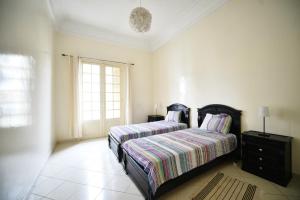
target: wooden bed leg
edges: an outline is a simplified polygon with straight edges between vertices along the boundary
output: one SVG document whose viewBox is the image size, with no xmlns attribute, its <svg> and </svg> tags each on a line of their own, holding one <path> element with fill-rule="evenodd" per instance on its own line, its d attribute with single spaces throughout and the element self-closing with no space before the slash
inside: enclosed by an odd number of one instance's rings
<svg viewBox="0 0 300 200">
<path fill-rule="evenodd" d="M 152 193 L 150 186 L 148 192 L 147 196 L 147 200 L 154 200 L 155 199 L 153 195 L 152 194 Z"/>
<path fill-rule="evenodd" d="M 235 151 L 233 155 L 233 159 L 234 163 L 238 164 L 237 163 L 241 160 L 241 152 L 239 148 L 236 150 Z"/>
<path fill-rule="evenodd" d="M 127 162 L 126 155 L 124 155 L 123 158 L 123 167 L 126 174 L 128 174 L 127 167 Z"/>
<path fill-rule="evenodd" d="M 123 158 L 123 151 L 121 147 L 121 145 L 119 145 L 118 148 L 118 161 L 121 162 L 122 162 Z"/>
<path fill-rule="evenodd" d="M 110 135 L 108 135 L 108 145 L 111 150 L 111 146 Z"/>
</svg>

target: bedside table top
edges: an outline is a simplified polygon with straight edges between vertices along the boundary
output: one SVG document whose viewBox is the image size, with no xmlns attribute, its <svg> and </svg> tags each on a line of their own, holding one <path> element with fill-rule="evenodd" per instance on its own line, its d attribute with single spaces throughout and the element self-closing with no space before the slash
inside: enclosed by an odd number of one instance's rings
<svg viewBox="0 0 300 200">
<path fill-rule="evenodd" d="M 242 136 L 245 135 L 257 137 L 262 139 L 269 140 L 285 142 L 290 142 L 293 138 L 289 136 L 280 135 L 276 134 L 272 134 L 268 133 L 271 135 L 267 137 L 259 135 L 259 134 L 263 133 L 262 132 L 250 130 L 251 131 L 246 131 L 242 133 Z"/>
<path fill-rule="evenodd" d="M 149 115 L 147 116 L 154 117 L 165 117 L 162 115 Z"/>
</svg>

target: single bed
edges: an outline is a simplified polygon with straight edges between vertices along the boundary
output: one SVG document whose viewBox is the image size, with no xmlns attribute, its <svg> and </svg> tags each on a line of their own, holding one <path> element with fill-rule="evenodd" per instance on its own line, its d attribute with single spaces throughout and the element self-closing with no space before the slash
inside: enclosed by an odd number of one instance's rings
<svg viewBox="0 0 300 200">
<path fill-rule="evenodd" d="M 108 135 L 108 141 L 109 147 L 117 157 L 118 161 L 121 162 L 123 157 L 123 152 L 121 146 L 121 144 L 130 139 L 145 137 L 153 135 L 165 133 L 188 128 L 190 127 L 190 108 L 182 104 L 175 103 L 167 107 L 167 111 L 180 111 L 180 123 L 172 122 L 168 122 L 163 120 L 161 121 L 152 122 L 137 124 L 128 125 L 112 127 Z"/>
<path fill-rule="evenodd" d="M 235 109 L 224 105 L 214 104 L 198 109 L 198 126 L 200 127 L 207 113 L 214 114 L 219 114 L 224 113 L 231 116 L 232 120 L 230 131 L 231 134 L 224 134 L 209 132 L 204 132 L 198 128 L 194 128 L 177 131 L 128 141 L 123 144 L 124 157 L 123 159 L 125 172 L 131 177 L 146 199 L 155 199 L 162 194 L 187 180 L 213 165 L 228 157 L 234 156 L 235 160 L 240 157 L 240 147 L 241 119 L 240 121 L 241 111 Z"/>
</svg>

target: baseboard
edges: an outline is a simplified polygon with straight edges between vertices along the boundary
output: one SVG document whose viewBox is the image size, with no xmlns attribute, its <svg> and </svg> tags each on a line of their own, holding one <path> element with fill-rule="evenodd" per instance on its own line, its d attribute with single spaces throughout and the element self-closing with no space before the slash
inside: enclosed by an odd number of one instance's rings
<svg viewBox="0 0 300 200">
<path fill-rule="evenodd" d="M 56 145 L 57 144 L 72 142 L 78 142 L 88 140 L 99 139 L 103 138 L 107 138 L 109 136 L 97 136 L 95 137 L 86 137 L 78 138 L 66 139 L 57 141 Z"/>
</svg>

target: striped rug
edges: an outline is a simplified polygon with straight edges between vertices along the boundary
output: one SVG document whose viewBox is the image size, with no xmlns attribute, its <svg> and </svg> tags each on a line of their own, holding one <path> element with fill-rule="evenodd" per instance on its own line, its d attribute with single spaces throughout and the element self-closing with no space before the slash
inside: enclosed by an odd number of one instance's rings
<svg viewBox="0 0 300 200">
<path fill-rule="evenodd" d="M 235 178 L 230 177 L 223 174 L 223 173 L 219 173 L 197 194 L 194 198 L 193 196 L 192 200 L 252 200 L 254 197 L 257 187 L 256 185 L 249 184 L 241 181 Z"/>
</svg>

